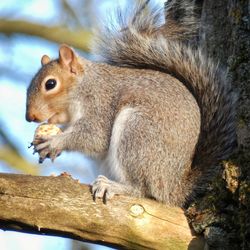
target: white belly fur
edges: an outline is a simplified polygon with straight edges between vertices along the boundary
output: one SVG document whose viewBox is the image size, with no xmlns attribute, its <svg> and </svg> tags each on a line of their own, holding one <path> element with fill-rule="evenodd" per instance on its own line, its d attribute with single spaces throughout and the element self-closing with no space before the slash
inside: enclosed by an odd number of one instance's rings
<svg viewBox="0 0 250 250">
<path fill-rule="evenodd" d="M 117 150 L 119 147 L 120 139 L 126 125 L 126 122 L 129 118 L 135 112 L 135 108 L 126 108 L 122 110 L 121 111 L 116 118 L 113 126 L 110 144 L 109 148 L 108 153 L 105 159 L 102 163 L 102 167 L 101 169 L 102 173 L 111 179 L 116 181 L 119 182 L 124 183 L 125 181 L 125 173 L 123 168 L 118 158 L 118 154 Z"/>
</svg>

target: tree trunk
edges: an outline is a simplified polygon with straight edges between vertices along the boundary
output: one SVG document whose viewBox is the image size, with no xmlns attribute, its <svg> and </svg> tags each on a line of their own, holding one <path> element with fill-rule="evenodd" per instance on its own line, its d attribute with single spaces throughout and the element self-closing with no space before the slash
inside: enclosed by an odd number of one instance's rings
<svg viewBox="0 0 250 250">
<path fill-rule="evenodd" d="M 238 138 L 239 149 L 229 162 L 224 162 L 224 170 L 223 177 L 225 181 L 218 177 L 213 186 L 213 190 L 194 207 L 189 209 L 188 213 L 197 232 L 205 231 L 205 236 L 208 242 L 212 241 L 210 245 L 211 249 L 250 249 L 250 243 L 248 239 L 250 230 L 250 126 L 250 80 L 249 76 L 250 68 L 250 9 L 248 0 L 228 0 L 230 1 L 219 0 L 213 1 L 206 0 L 200 1 L 202 6 L 201 20 L 200 45 L 209 55 L 218 60 L 229 71 L 229 78 L 234 88 L 239 95 L 237 132 Z M 211 228 L 213 232 L 218 235 L 213 241 L 208 233 Z M 215 236 L 210 231 L 210 235 Z"/>
</svg>

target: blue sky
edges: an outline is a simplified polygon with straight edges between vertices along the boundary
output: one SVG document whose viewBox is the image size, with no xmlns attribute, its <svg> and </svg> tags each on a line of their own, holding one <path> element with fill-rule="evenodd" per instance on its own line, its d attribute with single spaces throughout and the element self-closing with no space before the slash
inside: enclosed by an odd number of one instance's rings
<svg viewBox="0 0 250 250">
<path fill-rule="evenodd" d="M 8 38 L 0 35 L 0 67 L 5 66 L 7 72 L 9 68 L 16 73 L 11 76 L 11 72 L 4 74 L 0 71 L 0 120 L 4 121 L 4 125 L 10 137 L 16 142 L 19 149 L 23 156 L 32 162 L 37 163 L 37 155 L 32 155 L 32 150 L 27 148 L 33 137 L 33 134 L 37 124 L 27 123 L 24 118 L 25 114 L 25 110 L 26 88 L 33 75 L 40 68 L 40 59 L 43 54 L 47 54 L 53 57 L 57 56 L 58 45 L 36 38 L 18 35 Z M 46 24 L 56 24 L 58 19 L 57 4 L 58 0 L 24 0 L 20 1 L 16 0 L 11 0 L 7 1 L 0 1 L 0 17 L 5 17 L 17 19 L 25 19 Z M 55 237 L 20 234 L 13 232 L 5 232 L 0 230 L 0 250 L 27 250 L 27 241 L 29 245 L 29 250 L 51 250 L 49 249 L 67 250 L 71 248 L 71 241 L 66 239 Z M 51 164 L 48 160 L 39 168 L 41 175 L 59 174 L 65 171 L 70 172 L 75 178 L 79 178 L 81 182 L 88 183 L 94 180 L 96 173 L 91 162 L 83 156 L 76 153 L 64 153 L 61 157 L 56 160 L 55 164 Z M 117 3 L 122 4 L 129 1 L 122 0 L 120 1 L 111 0 L 94 0 L 104 15 L 114 8 Z M 0 172 L 19 172 L 9 167 L 0 160 Z M 107 249 L 100 246 L 94 249 Z M 70 0 L 75 3 L 78 0 Z M 160 0 L 157 2 L 164 2 L 164 0 Z M 70 166 L 69 170 L 66 166 Z"/>
</svg>

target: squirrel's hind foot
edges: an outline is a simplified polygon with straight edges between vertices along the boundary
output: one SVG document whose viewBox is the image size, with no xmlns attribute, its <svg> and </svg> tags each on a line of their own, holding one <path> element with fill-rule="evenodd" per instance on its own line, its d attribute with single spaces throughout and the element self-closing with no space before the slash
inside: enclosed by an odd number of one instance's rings
<svg viewBox="0 0 250 250">
<path fill-rule="evenodd" d="M 133 188 L 129 186 L 121 184 L 117 182 L 109 180 L 108 178 L 100 174 L 92 184 L 91 191 L 95 202 L 96 198 L 100 198 L 103 199 L 103 203 L 106 204 L 108 199 L 109 200 L 111 199 L 116 195 L 126 194 L 133 195 Z"/>
</svg>

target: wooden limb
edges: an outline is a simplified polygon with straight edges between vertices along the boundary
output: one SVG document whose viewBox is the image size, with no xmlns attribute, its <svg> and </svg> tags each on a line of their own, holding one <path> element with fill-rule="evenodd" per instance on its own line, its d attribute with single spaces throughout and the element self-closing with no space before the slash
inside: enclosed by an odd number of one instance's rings
<svg viewBox="0 0 250 250">
<path fill-rule="evenodd" d="M 141 199 L 125 196 L 117 196 L 105 205 L 101 200 L 93 201 L 89 186 L 81 184 L 77 181 L 68 176 L 50 177 L 9 174 L 0 174 L 0 229 L 40 234 L 55 235 L 109 246 L 118 247 L 121 249 L 203 249 L 203 241 L 201 237 L 200 238 L 192 235 L 183 212 L 180 208 L 171 208 L 152 200 L 146 199 Z"/>
<path fill-rule="evenodd" d="M 0 19 L 0 32 L 7 35 L 11 35 L 17 33 L 25 34 L 28 35 L 37 36 L 50 41 L 58 43 L 65 43 L 69 45 L 82 50 L 89 53 L 89 48 L 90 40 L 92 35 L 90 31 L 87 31 L 82 28 L 79 30 L 70 30 L 66 27 L 56 26 L 47 26 L 29 22 L 22 20 L 10 20 Z"/>
</svg>

